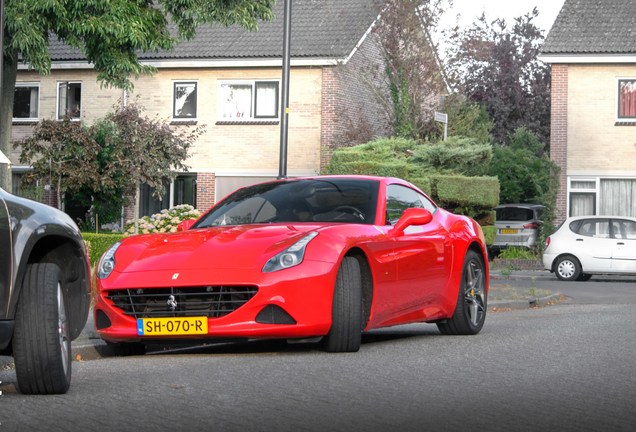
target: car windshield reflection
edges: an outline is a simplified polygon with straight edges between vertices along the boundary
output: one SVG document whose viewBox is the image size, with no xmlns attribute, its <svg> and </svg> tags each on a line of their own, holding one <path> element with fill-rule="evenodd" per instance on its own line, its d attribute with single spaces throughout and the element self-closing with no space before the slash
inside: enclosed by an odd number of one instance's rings
<svg viewBox="0 0 636 432">
<path fill-rule="evenodd" d="M 270 223 L 290 223 L 307 222 L 372 224 L 375 220 L 379 182 L 372 180 L 330 178 L 328 179 L 305 179 L 281 181 L 260 184 L 241 189 L 232 194 L 218 204 L 192 227 L 199 228 L 216 226 Z"/>
</svg>

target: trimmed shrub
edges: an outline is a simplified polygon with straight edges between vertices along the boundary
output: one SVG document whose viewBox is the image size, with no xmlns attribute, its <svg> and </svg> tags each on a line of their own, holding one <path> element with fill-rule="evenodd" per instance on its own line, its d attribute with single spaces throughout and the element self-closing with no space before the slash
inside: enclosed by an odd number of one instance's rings
<svg viewBox="0 0 636 432">
<path fill-rule="evenodd" d="M 87 245 L 91 266 L 95 266 L 103 254 L 114 244 L 125 236 L 122 234 L 105 234 L 85 233 L 81 233 Z"/>
<path fill-rule="evenodd" d="M 476 177 L 454 176 L 437 175 L 432 177 L 432 186 L 433 196 L 442 203 L 458 206 L 476 206 L 484 208 L 491 208 L 496 206 L 499 202 L 499 183 L 496 177 Z"/>
</svg>

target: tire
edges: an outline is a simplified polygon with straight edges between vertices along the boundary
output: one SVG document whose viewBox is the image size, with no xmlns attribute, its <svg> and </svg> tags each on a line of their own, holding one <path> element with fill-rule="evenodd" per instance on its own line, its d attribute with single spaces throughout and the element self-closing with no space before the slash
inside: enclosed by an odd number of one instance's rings
<svg viewBox="0 0 636 432">
<path fill-rule="evenodd" d="M 133 356 L 144 355 L 146 352 L 146 346 L 142 343 L 137 342 L 123 343 L 115 343 L 107 342 L 108 354 L 118 356 Z"/>
<path fill-rule="evenodd" d="M 486 289 L 485 268 L 483 260 L 476 252 L 469 250 L 465 257 L 462 269 L 462 274 L 456 306 L 453 315 L 450 319 L 437 323 L 438 328 L 441 333 L 447 335 L 473 335 L 479 333 L 485 321 L 487 306 L 487 296 Z"/>
<path fill-rule="evenodd" d="M 592 274 L 586 274 L 582 273 L 577 279 L 577 281 L 587 281 L 591 279 L 592 278 Z"/>
<path fill-rule="evenodd" d="M 555 274 L 559 280 L 566 281 L 574 281 L 578 280 L 582 273 L 582 268 L 580 263 L 576 257 L 569 255 L 565 255 L 558 258 L 555 263 L 554 270 Z"/>
<path fill-rule="evenodd" d="M 70 386 L 72 365 L 70 332 L 66 314 L 65 298 L 60 269 L 57 265 L 50 263 L 34 263 L 28 265 L 26 271 L 17 307 L 13 340 L 13 349 L 17 380 L 20 392 L 26 394 L 59 394 L 66 393 Z"/>
<path fill-rule="evenodd" d="M 335 286 L 332 310 L 332 327 L 322 342 L 326 352 L 357 352 L 361 344 L 362 322 L 362 288 L 360 264 L 355 257 L 345 257 L 339 269 Z"/>
</svg>

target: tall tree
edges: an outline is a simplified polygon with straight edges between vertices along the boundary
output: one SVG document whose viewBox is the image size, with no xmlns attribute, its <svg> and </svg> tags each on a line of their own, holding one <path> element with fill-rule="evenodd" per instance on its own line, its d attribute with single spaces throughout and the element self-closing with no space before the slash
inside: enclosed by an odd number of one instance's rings
<svg viewBox="0 0 636 432">
<path fill-rule="evenodd" d="M 48 50 L 48 38 L 57 38 L 71 46 L 80 49 L 97 71 L 99 81 L 108 86 L 127 88 L 132 86 L 130 77 L 154 71 L 151 67 L 140 64 L 137 53 L 171 49 L 180 40 L 192 38 L 200 24 L 216 22 L 226 25 L 239 24 L 250 30 L 257 29 L 258 20 L 272 19 L 271 9 L 276 0 L 38 0 L 5 0 L 5 22 L 2 87 L 0 98 L 0 150 L 10 155 L 11 125 L 14 89 L 18 65 L 21 61 L 42 75 L 50 72 L 51 60 Z M 6 165 L 0 164 L 0 187 L 11 190 L 11 177 Z M 173 24 L 177 34 L 170 31 Z"/>
<path fill-rule="evenodd" d="M 489 22 L 483 14 L 471 27 L 464 29 L 457 27 L 451 30 L 449 37 L 450 45 L 447 59 L 449 76 L 453 84 L 468 100 L 484 106 L 494 124 L 491 133 L 494 141 L 500 144 L 509 144 L 514 131 L 518 128 L 525 127 L 534 133 L 545 144 L 549 144 L 550 122 L 550 70 L 548 66 L 537 59 L 544 38 L 543 33 L 532 21 L 539 15 L 536 8 L 531 12 L 515 19 L 511 28 L 502 18 Z"/>
<path fill-rule="evenodd" d="M 146 184 L 152 187 L 158 197 L 163 196 L 165 182 L 174 179 L 177 171 L 187 171 L 186 161 L 189 149 L 203 131 L 205 127 L 172 129 L 165 121 L 157 117 L 153 119 L 143 116 L 143 108 L 133 102 L 125 107 L 118 107 L 104 118 L 87 127 L 67 119 L 63 121 L 42 120 L 35 128 L 32 136 L 14 144 L 22 148 L 20 161 L 34 167 L 26 178 L 32 180 L 49 179 L 57 194 L 57 204 L 60 208 L 65 193 L 73 192 L 73 196 L 88 196 L 91 204 L 101 205 L 113 200 L 120 204 L 127 204 L 123 198 L 133 196 L 137 184 Z"/>
<path fill-rule="evenodd" d="M 367 70 L 360 71 L 360 79 L 368 84 L 384 109 L 387 121 L 395 136 L 417 139 L 428 137 L 434 130 L 433 113 L 438 103 L 440 95 L 447 91 L 440 61 L 437 55 L 437 48 L 431 36 L 443 12 L 443 8 L 451 0 L 391 0 L 383 3 L 375 29 L 384 67 L 380 69 L 372 66 Z"/>
</svg>

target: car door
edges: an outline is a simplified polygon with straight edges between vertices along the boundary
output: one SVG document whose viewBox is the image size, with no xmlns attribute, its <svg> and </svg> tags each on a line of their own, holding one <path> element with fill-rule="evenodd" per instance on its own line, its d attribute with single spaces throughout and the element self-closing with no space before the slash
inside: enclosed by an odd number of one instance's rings
<svg viewBox="0 0 636 432">
<path fill-rule="evenodd" d="M 449 277 L 452 247 L 448 233 L 435 216 L 436 208 L 432 202 L 415 190 L 402 185 L 395 184 L 387 186 L 387 219 L 389 223 L 395 224 L 406 208 L 416 207 L 425 208 L 433 213 L 433 220 L 425 225 L 408 227 L 403 234 L 395 238 L 394 251 L 397 268 L 397 279 L 392 293 L 394 312 L 400 314 L 420 307 L 426 303 L 434 303 L 443 291 Z"/>
<path fill-rule="evenodd" d="M 613 242 L 611 266 L 611 270 L 623 273 L 636 273 L 636 222 L 624 219 L 612 219 L 612 226 Z"/>
<path fill-rule="evenodd" d="M 611 265 L 612 250 L 614 246 L 614 241 L 611 237 L 610 230 L 610 223 L 609 219 L 601 218 L 593 218 L 582 220 L 574 233 L 574 237 L 571 246 L 571 251 L 580 261 L 584 272 L 601 272 L 610 271 Z"/>
<path fill-rule="evenodd" d="M 9 217 L 7 207 L 3 195 L 6 193 L 0 188 L 0 318 L 4 317 L 6 312 L 5 308 L 9 297 L 9 292 L 12 274 L 12 247 L 10 227 Z"/>
</svg>

